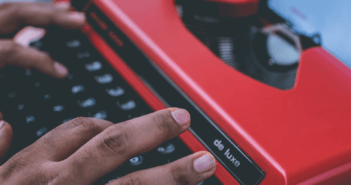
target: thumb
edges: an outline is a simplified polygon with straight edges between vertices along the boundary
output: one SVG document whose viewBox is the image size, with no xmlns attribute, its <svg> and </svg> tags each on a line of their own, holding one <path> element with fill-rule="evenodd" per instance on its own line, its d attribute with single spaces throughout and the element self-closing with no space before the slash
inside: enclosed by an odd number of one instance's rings
<svg viewBox="0 0 351 185">
<path fill-rule="evenodd" d="M 2 120 L 0 122 L 0 163 L 1 165 L 1 160 L 4 158 L 10 147 L 12 143 L 12 139 L 13 133 L 12 127 L 6 122 Z"/>
</svg>

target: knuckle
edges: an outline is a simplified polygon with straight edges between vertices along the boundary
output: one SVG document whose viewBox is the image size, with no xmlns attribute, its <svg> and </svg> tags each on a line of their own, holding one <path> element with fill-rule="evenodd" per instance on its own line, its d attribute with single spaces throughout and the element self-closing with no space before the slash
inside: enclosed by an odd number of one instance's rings
<svg viewBox="0 0 351 185">
<path fill-rule="evenodd" d="M 184 173 L 187 170 L 184 170 L 184 168 L 178 166 L 174 166 L 170 168 L 170 172 L 172 176 L 174 181 L 175 181 L 177 185 L 188 185 L 190 184 L 190 180 L 188 176 Z"/>
<path fill-rule="evenodd" d="M 102 134 L 102 142 L 99 143 L 98 146 L 99 151 L 108 154 L 112 152 L 112 153 L 120 155 L 123 155 L 127 153 L 127 140 L 128 138 L 126 132 L 119 130 L 109 128 L 104 132 Z"/>
<path fill-rule="evenodd" d="M 76 181 L 78 181 L 77 175 L 82 175 L 75 172 L 74 173 L 71 167 L 69 170 L 63 170 L 59 173 L 57 175 L 51 182 L 52 185 L 70 184 L 80 184 Z"/>
<path fill-rule="evenodd" d="M 6 173 L 1 173 L 1 177 L 2 179 L 6 179 L 13 175 L 16 171 L 17 172 L 21 171 L 26 168 L 29 164 L 28 160 L 26 160 L 18 154 L 8 160 L 1 169 Z"/>
<path fill-rule="evenodd" d="M 80 133 L 94 133 L 98 131 L 97 126 L 95 122 L 92 119 L 84 117 L 79 117 L 70 121 L 70 124 L 72 124 L 74 128 L 78 128 Z"/>
<path fill-rule="evenodd" d="M 30 179 L 25 179 L 26 183 L 31 184 L 51 184 L 56 184 L 54 183 L 53 183 L 57 177 L 58 174 L 54 172 L 53 171 L 52 169 L 48 169 L 44 167 L 42 168 L 36 169 L 35 173 L 32 172 L 31 175 Z M 21 184 L 25 184 L 23 183 L 18 183 Z"/>
<path fill-rule="evenodd" d="M 163 133 L 165 133 L 165 135 L 170 135 L 173 130 L 173 123 L 172 125 L 173 119 L 171 119 L 169 115 L 163 114 L 155 114 L 152 118 L 154 123 L 155 123 L 158 129 Z"/>
<path fill-rule="evenodd" d="M 53 175 L 50 171 L 47 171 L 43 170 L 43 166 L 39 163 L 34 160 L 29 154 L 21 155 L 23 153 L 21 152 L 8 160 L 1 168 L 0 178 L 0 182 L 2 182 L 1 178 L 2 180 L 14 179 L 12 178 L 20 173 L 28 174 L 29 178 L 25 179 L 25 183 L 32 184 L 47 184 L 52 179 Z M 16 183 L 14 184 L 24 184 L 23 179 L 17 179 Z"/>
</svg>

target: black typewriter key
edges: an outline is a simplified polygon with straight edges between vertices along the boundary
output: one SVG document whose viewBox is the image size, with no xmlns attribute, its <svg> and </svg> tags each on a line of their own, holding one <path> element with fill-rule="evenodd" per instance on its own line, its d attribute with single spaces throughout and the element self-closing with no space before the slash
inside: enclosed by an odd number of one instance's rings
<svg viewBox="0 0 351 185">
<path fill-rule="evenodd" d="M 35 133 L 35 135 L 39 138 L 45 134 L 49 131 L 46 127 L 42 127 L 38 129 Z"/>
<path fill-rule="evenodd" d="M 94 72 L 99 71 L 101 70 L 103 66 L 102 66 L 101 62 L 96 60 L 97 61 L 94 61 L 90 63 L 85 64 L 85 70 L 89 72 Z"/>
<path fill-rule="evenodd" d="M 104 75 L 100 75 L 94 76 L 95 80 L 97 83 L 102 85 L 111 83 L 112 82 L 113 82 L 114 77 L 110 74 L 102 74 Z"/>
<path fill-rule="evenodd" d="M 170 154 L 174 152 L 175 151 L 175 147 L 174 144 L 173 144 L 169 142 L 160 146 L 156 149 L 159 153 L 164 155 L 166 154 Z"/>
<path fill-rule="evenodd" d="M 102 110 L 92 113 L 88 113 L 88 117 L 94 118 L 97 119 L 101 119 L 106 120 L 110 117 L 108 117 L 108 113 L 106 111 Z"/>
<path fill-rule="evenodd" d="M 91 52 L 87 51 L 81 51 L 83 52 L 79 52 L 76 54 L 76 58 L 79 59 L 86 59 L 91 57 Z"/>
<path fill-rule="evenodd" d="M 119 86 L 115 86 L 110 88 L 105 88 L 106 93 L 111 97 L 119 97 L 123 95 L 124 95 L 125 91 L 124 88 L 123 88 Z"/>
<path fill-rule="evenodd" d="M 147 160 L 146 157 L 143 156 L 146 154 L 143 154 L 129 159 L 126 165 L 122 166 L 121 169 L 123 169 L 124 173 L 130 173 L 132 172 L 141 170 L 146 169 L 152 167 L 148 164 L 152 161 L 148 161 L 148 163 L 146 163 Z"/>
<path fill-rule="evenodd" d="M 94 107 L 97 103 L 95 98 L 91 97 L 89 97 L 89 98 L 81 100 L 79 100 L 77 101 L 78 105 L 82 108 L 86 108 L 84 109 Z"/>
<path fill-rule="evenodd" d="M 25 123 L 27 124 L 31 124 L 31 125 L 37 122 L 37 120 L 36 116 L 32 115 L 27 115 L 29 116 L 25 116 Z"/>
<path fill-rule="evenodd" d="M 68 48 L 72 49 L 76 49 L 81 47 L 82 43 L 79 39 L 71 39 L 73 40 L 69 40 L 65 42 L 65 46 Z"/>
<path fill-rule="evenodd" d="M 65 106 L 63 105 L 57 105 L 53 106 L 53 112 L 58 112 L 56 113 L 63 112 L 65 111 Z"/>
<path fill-rule="evenodd" d="M 29 138 L 34 139 L 36 138 L 35 133 L 41 126 L 41 125 L 46 123 L 46 121 L 44 117 L 38 112 L 34 112 L 36 113 L 31 113 L 25 114 L 22 116 L 20 116 L 20 119 L 17 119 L 17 126 L 12 129 L 18 133 L 23 133 L 32 136 Z"/>
<path fill-rule="evenodd" d="M 63 98 L 64 97 L 58 97 L 60 98 L 55 98 L 49 103 L 51 104 L 46 105 L 48 108 L 48 112 L 47 116 L 50 117 L 52 117 L 51 120 L 54 120 L 53 124 L 62 123 L 63 120 L 68 118 L 76 116 L 79 112 L 80 110 L 78 105 L 68 98 L 67 97 Z"/>
<path fill-rule="evenodd" d="M 137 106 L 136 102 L 133 100 L 129 100 L 125 101 L 117 101 L 117 104 L 120 109 L 124 111 L 130 111 L 136 108 Z"/>
<path fill-rule="evenodd" d="M 129 165 L 133 166 L 137 166 L 141 165 L 144 161 L 144 160 L 143 156 L 139 155 L 141 156 L 134 157 L 130 159 L 129 160 Z"/>
<path fill-rule="evenodd" d="M 46 126 L 50 126 L 49 120 L 44 117 L 42 112 L 37 112 L 32 114 L 28 114 L 22 118 L 24 118 L 24 123 L 20 122 L 19 123 L 19 127 L 13 127 L 15 136 L 16 138 L 16 133 L 20 138 L 17 139 L 22 139 L 25 137 L 27 141 L 26 140 L 27 145 L 32 143 L 47 132 L 50 129 L 46 128 Z M 45 127 L 46 131 L 44 129 Z"/>
<path fill-rule="evenodd" d="M 56 104 L 50 107 L 50 112 L 54 119 L 55 118 L 56 120 L 60 120 L 65 118 L 69 115 L 69 111 L 67 106 L 63 104 Z"/>
<path fill-rule="evenodd" d="M 92 49 L 91 46 L 86 45 L 84 46 L 78 50 L 75 50 L 73 53 L 73 59 L 76 60 L 76 64 L 80 67 L 81 65 L 79 64 L 83 64 L 86 63 L 91 62 L 96 59 L 96 57 L 95 53 Z"/>
<path fill-rule="evenodd" d="M 77 101 L 77 104 L 79 108 L 79 116 L 90 117 L 95 117 L 99 119 L 106 119 L 108 115 L 111 115 L 104 110 L 105 108 L 103 102 L 102 103 L 101 99 L 97 99 L 93 97 L 86 97 L 88 98 L 84 98 Z"/>
<path fill-rule="evenodd" d="M 81 85 L 75 85 L 72 87 L 71 88 L 71 93 L 74 94 L 80 94 L 84 93 L 86 89 L 85 86 L 80 84 Z"/>
</svg>

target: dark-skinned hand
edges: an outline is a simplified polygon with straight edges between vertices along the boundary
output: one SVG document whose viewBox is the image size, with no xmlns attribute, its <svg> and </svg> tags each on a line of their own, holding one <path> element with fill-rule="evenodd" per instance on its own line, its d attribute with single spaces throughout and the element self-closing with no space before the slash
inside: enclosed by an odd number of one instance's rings
<svg viewBox="0 0 351 185">
<path fill-rule="evenodd" d="M 23 185 L 42 184 L 50 184 L 81 185 L 92 184 L 100 178 L 115 170 L 128 159 L 146 152 L 175 137 L 188 129 L 190 125 L 190 115 L 185 109 L 172 108 L 153 113 L 142 117 L 116 124 L 107 121 L 81 117 L 74 119 L 59 126 L 46 134 L 34 143 L 16 154 L 0 166 L 0 184 L 5 185 L 19 184 Z M 34 68 L 43 73 L 58 78 L 64 78 L 68 73 L 68 69 L 44 53 L 29 47 L 25 47 L 15 43 L 12 39 L 17 32 L 26 26 L 45 27 L 54 25 L 69 29 L 79 29 L 86 23 L 83 13 L 71 12 L 69 4 L 63 3 L 55 6 L 46 4 L 24 3 L 0 4 L 0 44 L 0 69 L 8 65 L 17 66 L 29 69 Z M 143 185 L 195 185 L 214 174 L 216 166 L 214 157 L 209 152 L 198 152 L 168 164 L 145 170 L 132 173 L 108 183 L 110 185 L 138 184 Z M 11 144 L 12 138 L 12 130 L 10 124 L 3 120 L 4 116 L 0 112 L 0 160 L 4 157 Z"/>
</svg>

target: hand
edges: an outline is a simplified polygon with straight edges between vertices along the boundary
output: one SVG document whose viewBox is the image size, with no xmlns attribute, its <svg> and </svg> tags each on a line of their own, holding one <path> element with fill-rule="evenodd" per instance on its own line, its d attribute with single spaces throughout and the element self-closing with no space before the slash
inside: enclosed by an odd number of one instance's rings
<svg viewBox="0 0 351 185">
<path fill-rule="evenodd" d="M 69 3 L 60 3 L 55 6 L 46 4 L 24 3 L 5 3 L 0 5 L 0 69 L 4 68 L 7 65 L 11 65 L 26 68 L 34 68 L 48 75 L 58 78 L 64 78 L 68 73 L 67 68 L 61 64 L 55 61 L 45 53 L 29 47 L 25 47 L 18 44 L 13 41 L 12 38 L 19 30 L 26 26 L 47 27 L 45 26 L 56 25 L 68 29 L 77 29 L 82 27 L 85 23 L 85 17 L 82 13 L 72 12 L 69 11 L 70 7 Z M 11 126 L 7 123 L 3 121 L 2 128 L 0 125 L 0 162 L 7 152 L 12 140 L 12 131 Z M 0 121 L 4 118 L 0 111 Z"/>
<path fill-rule="evenodd" d="M 30 3 L 6 3 L 0 5 L 0 37 L 4 39 L 0 39 L 0 69 L 5 67 L 6 65 L 10 65 L 28 68 L 34 68 L 48 75 L 58 78 L 64 78 L 68 73 L 67 67 L 55 61 L 48 55 L 35 49 L 28 47 L 24 47 L 14 42 L 11 38 L 21 29 L 26 26 L 47 27 L 45 26 L 56 25 L 68 29 L 77 29 L 82 27 L 85 22 L 85 18 L 84 14 L 76 12 L 70 12 L 70 6 L 66 3 L 61 3 L 56 6 L 46 4 Z"/>
<path fill-rule="evenodd" d="M 81 185 L 92 184 L 100 178 L 113 171 L 130 158 L 146 152 L 158 146 L 168 140 L 175 137 L 189 128 L 190 122 L 190 116 L 188 112 L 182 109 L 171 108 L 153 113 L 148 115 L 114 125 L 111 122 L 89 118 L 77 118 L 61 125 L 45 135 L 33 144 L 16 154 L 0 167 L 0 184 L 5 185 L 19 184 L 23 185 L 32 184 L 64 184 Z M 216 166 L 214 157 L 207 152 L 199 152 L 165 165 L 132 173 L 111 182 L 107 185 L 138 184 L 163 185 L 181 185 L 185 184 L 194 185 L 213 175 L 215 171 Z"/>
</svg>

